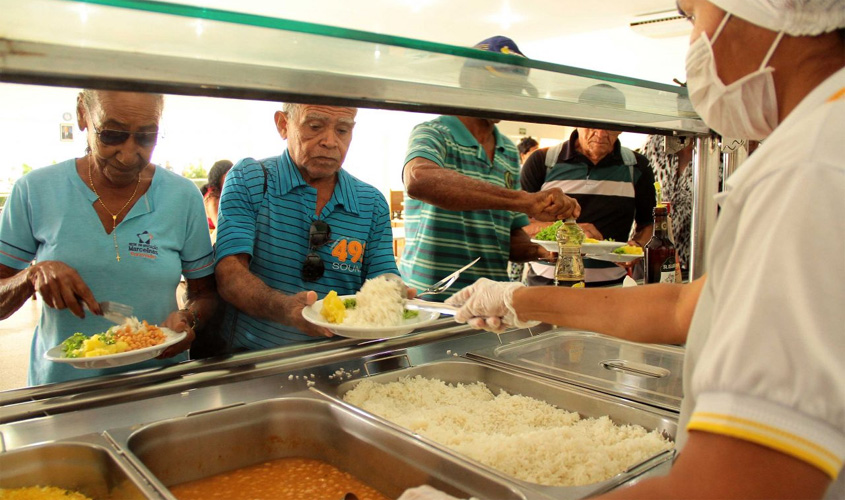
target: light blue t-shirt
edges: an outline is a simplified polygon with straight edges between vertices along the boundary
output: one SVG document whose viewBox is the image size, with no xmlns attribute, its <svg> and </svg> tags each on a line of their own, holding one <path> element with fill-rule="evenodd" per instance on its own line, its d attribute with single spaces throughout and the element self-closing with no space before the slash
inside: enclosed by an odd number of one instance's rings
<svg viewBox="0 0 845 500">
<path fill-rule="evenodd" d="M 99 301 L 115 301 L 133 306 L 135 316 L 152 324 L 160 324 L 177 308 L 176 289 L 182 275 L 191 280 L 213 274 L 213 256 L 201 194 L 191 181 L 157 166 L 150 188 L 135 204 L 115 231 L 121 259 L 117 262 L 113 234 L 107 234 L 93 206 L 97 197 L 77 173 L 73 159 L 55 165 L 34 170 L 17 181 L 5 206 L 0 221 L 0 263 L 16 269 L 24 269 L 33 261 L 62 261 L 77 271 Z M 31 347 L 29 381 L 31 385 L 64 381 L 170 364 L 186 359 L 185 352 L 176 357 L 103 370 L 84 370 L 46 360 L 42 354 L 77 331 L 88 335 L 105 331 L 113 323 L 89 313 L 81 320 L 67 310 L 57 310 L 44 305 Z"/>
<path fill-rule="evenodd" d="M 312 289 L 322 298 L 333 289 L 340 295 L 357 293 L 365 280 L 387 273 L 398 273 L 394 257 L 388 205 L 381 191 L 340 169 L 333 195 L 316 217 L 317 190 L 305 182 L 286 150 L 281 156 L 258 161 L 251 158 L 242 159 L 227 174 L 219 208 L 217 241 L 215 249 L 217 262 L 229 255 L 244 254 L 251 256 L 250 271 L 271 287 L 289 295 Z M 252 317 L 228 305 L 222 329 L 233 336 L 233 347 L 252 350 L 273 347 L 301 341 L 317 340 L 296 329 L 271 321 Z M 324 275 L 316 281 L 306 283 L 301 276 L 304 259 L 309 252 L 309 229 L 313 221 L 318 219 L 328 223 L 331 233 L 331 242 L 316 249 L 325 265 Z"/>
</svg>

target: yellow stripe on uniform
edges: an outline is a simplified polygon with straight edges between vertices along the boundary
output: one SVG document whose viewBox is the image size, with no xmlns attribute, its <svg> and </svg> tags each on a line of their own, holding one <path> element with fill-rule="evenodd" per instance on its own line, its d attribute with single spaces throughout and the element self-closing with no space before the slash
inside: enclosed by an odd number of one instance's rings
<svg viewBox="0 0 845 500">
<path fill-rule="evenodd" d="M 776 428 L 738 417 L 720 414 L 697 412 L 692 417 L 686 429 L 705 431 L 737 438 L 752 442 L 780 451 L 809 463 L 823 471 L 835 480 L 842 466 L 842 460 L 829 450 L 803 438 Z"/>
</svg>

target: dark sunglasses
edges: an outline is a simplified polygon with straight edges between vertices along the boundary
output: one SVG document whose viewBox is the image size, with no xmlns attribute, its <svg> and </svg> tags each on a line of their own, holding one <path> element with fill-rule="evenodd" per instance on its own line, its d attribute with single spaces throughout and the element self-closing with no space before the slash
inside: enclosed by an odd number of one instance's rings
<svg viewBox="0 0 845 500">
<path fill-rule="evenodd" d="M 156 144 L 160 135 L 159 131 L 151 132 L 132 132 L 107 129 L 99 130 L 94 126 L 94 130 L 97 135 L 100 142 L 107 146 L 115 146 L 123 144 L 128 140 L 130 136 L 134 136 L 135 142 L 142 147 L 150 147 Z"/>
<path fill-rule="evenodd" d="M 310 252 L 306 255 L 302 270 L 302 277 L 304 281 L 315 281 L 322 277 L 325 270 L 325 266 L 323 260 L 315 250 L 321 246 L 331 243 L 331 231 L 329 225 L 323 221 L 319 220 L 312 221 L 309 231 L 309 248 Z"/>
</svg>

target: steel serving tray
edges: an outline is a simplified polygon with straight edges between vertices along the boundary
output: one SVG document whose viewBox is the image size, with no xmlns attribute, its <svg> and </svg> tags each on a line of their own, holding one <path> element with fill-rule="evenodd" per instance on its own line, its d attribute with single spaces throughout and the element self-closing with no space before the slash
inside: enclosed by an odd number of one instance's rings
<svg viewBox="0 0 845 500">
<path fill-rule="evenodd" d="M 484 348 L 466 353 L 468 358 L 542 376 L 666 409 L 678 413 L 683 395 L 682 380 L 684 349 L 676 346 L 636 343 L 590 332 L 556 330 L 505 345 Z"/>
<path fill-rule="evenodd" d="M 96 434 L 93 434 L 72 439 L 28 446 L 0 453 L 0 488 L 19 488 L 33 486 L 50 486 L 77 491 L 95 500 L 130 500 L 152 498 L 157 498 L 155 491 L 137 471 L 113 452 L 107 440 Z"/>
<path fill-rule="evenodd" d="M 321 460 L 349 473 L 391 498 L 396 498 L 407 488 L 427 484 L 456 496 L 506 500 L 526 498 L 516 487 L 496 476 L 463 464 L 449 455 L 379 423 L 365 414 L 308 393 L 303 397 L 286 397 L 157 422 L 138 429 L 131 427 L 106 431 L 135 465 L 153 479 L 153 483 L 169 498 L 173 498 L 167 487 L 278 458 L 301 457 Z"/>
<path fill-rule="evenodd" d="M 617 424 L 637 424 L 649 430 L 656 429 L 673 440 L 677 429 L 677 414 L 668 411 L 588 390 L 547 380 L 470 360 L 448 360 L 429 363 L 370 376 L 365 378 L 380 383 L 396 381 L 403 377 L 422 376 L 428 378 L 435 378 L 451 384 L 482 382 L 494 393 L 504 390 L 509 393 L 533 397 L 569 411 L 576 411 L 583 417 L 595 417 L 608 416 Z M 451 451 L 447 448 L 423 437 L 416 438 L 454 454 L 479 468 L 488 470 L 520 485 L 525 490 L 542 494 L 544 498 L 565 499 L 580 499 L 607 491 L 627 482 L 637 480 L 642 476 L 667 473 L 674 455 L 674 450 L 659 454 L 606 481 L 583 486 L 565 487 L 547 486 L 521 481 L 501 473 L 487 466 Z M 364 379 L 355 379 L 338 385 L 331 396 L 341 400 L 345 394 Z M 378 417 L 373 417 L 397 428 L 401 428 Z"/>
</svg>

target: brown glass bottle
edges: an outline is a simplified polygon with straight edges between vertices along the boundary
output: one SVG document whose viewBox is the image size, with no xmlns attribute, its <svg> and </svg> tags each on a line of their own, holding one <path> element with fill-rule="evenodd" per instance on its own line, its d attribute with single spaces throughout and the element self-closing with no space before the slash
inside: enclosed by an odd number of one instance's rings
<svg viewBox="0 0 845 500">
<path fill-rule="evenodd" d="M 653 235 L 644 248 L 645 260 L 645 283 L 675 283 L 676 250 L 669 234 L 668 222 L 667 218 L 668 212 L 666 206 L 658 206 L 653 209 L 654 221 Z"/>
</svg>

